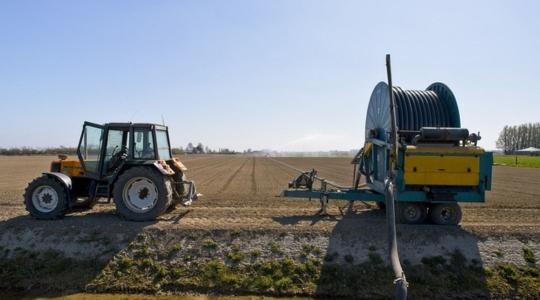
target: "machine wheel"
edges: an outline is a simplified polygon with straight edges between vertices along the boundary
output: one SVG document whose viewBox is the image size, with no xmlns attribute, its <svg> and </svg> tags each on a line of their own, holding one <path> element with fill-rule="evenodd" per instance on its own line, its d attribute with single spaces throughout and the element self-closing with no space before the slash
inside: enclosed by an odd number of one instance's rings
<svg viewBox="0 0 540 300">
<path fill-rule="evenodd" d="M 409 224 L 418 224 L 422 223 L 426 220 L 427 216 L 427 208 L 424 204 L 415 202 L 398 202 L 397 205 L 397 209 L 398 219 L 400 223 Z"/>
<path fill-rule="evenodd" d="M 462 214 L 461 209 L 459 205 L 455 203 L 444 203 L 442 204 L 435 204 L 431 206 L 430 211 L 430 218 L 433 223 L 440 225 L 457 225 L 461 220 Z"/>
<path fill-rule="evenodd" d="M 133 167 L 122 174 L 114 185 L 113 193 L 117 211 L 121 216 L 129 220 L 138 221 L 148 221 L 153 220 L 166 211 L 172 202 L 172 190 L 171 181 L 166 177 L 151 167 Z"/>
<path fill-rule="evenodd" d="M 24 193 L 24 201 L 26 209 L 32 216 L 38 219 L 55 219 L 63 217 L 67 211 L 68 207 L 68 196 L 64 186 L 56 180 L 47 176 L 43 176 L 35 179 L 29 184 Z"/>
</svg>

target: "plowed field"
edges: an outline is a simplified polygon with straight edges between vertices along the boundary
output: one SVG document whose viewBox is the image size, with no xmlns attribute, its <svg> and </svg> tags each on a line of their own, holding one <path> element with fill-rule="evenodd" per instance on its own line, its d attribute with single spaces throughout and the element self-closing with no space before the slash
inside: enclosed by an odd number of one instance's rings
<svg viewBox="0 0 540 300">
<path fill-rule="evenodd" d="M 297 172 L 268 158 L 245 156 L 188 156 L 180 158 L 188 168 L 188 177 L 196 182 L 198 190 L 204 196 L 190 207 L 181 207 L 175 211 L 160 218 L 155 226 L 164 226 L 217 229 L 224 228 L 307 230 L 331 230 L 342 218 L 342 209 L 348 203 L 344 202 L 334 202 L 329 209 L 331 216 L 322 218 L 314 215 L 319 207 L 318 201 L 279 198 L 280 193 Z M 540 169 L 501 167 L 495 166 L 494 171 L 493 191 L 489 192 L 485 204 L 463 204 L 463 228 L 480 233 L 492 234 L 507 233 L 540 234 Z M 55 157 L 0 157 L 0 220 L 5 221 L 17 218 L 16 224 L 23 226 L 29 222 L 33 222 L 27 215 L 22 202 L 22 195 L 26 184 L 43 171 L 48 169 L 50 161 Z M 319 175 L 344 185 L 350 185 L 352 178 L 352 166 L 349 158 L 276 158 L 281 161 L 301 169 L 315 168 L 319 171 Z M 106 222 L 117 223 L 118 219 L 114 214 L 114 204 L 102 204 L 90 211 L 72 213 L 61 222 Z M 347 217 L 348 226 L 373 226 L 385 223 L 383 213 L 368 205 L 356 202 L 354 218 Z"/>
</svg>

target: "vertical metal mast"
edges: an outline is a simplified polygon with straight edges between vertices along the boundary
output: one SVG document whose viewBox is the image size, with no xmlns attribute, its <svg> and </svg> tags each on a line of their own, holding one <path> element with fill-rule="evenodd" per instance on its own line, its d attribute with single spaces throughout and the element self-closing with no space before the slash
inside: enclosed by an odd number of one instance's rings
<svg viewBox="0 0 540 300">
<path fill-rule="evenodd" d="M 408 284 L 400 262 L 397 244 L 395 212 L 395 172 L 397 163 L 398 147 L 397 143 L 398 143 L 395 107 L 395 101 L 393 96 L 393 92 L 391 70 L 391 64 L 390 55 L 386 54 L 386 65 L 387 71 L 391 120 L 391 126 L 390 141 L 391 145 L 388 166 L 388 176 L 385 181 L 386 185 L 385 195 L 386 197 L 386 209 L 387 217 L 389 256 L 395 276 L 394 284 L 395 286 L 395 295 L 396 299 L 406 299 Z"/>
</svg>

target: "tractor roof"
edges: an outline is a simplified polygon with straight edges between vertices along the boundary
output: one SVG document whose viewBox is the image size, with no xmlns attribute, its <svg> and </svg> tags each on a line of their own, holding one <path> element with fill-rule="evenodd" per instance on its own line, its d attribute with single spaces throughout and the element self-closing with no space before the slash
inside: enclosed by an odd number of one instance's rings
<svg viewBox="0 0 540 300">
<path fill-rule="evenodd" d="M 121 122 L 110 122 L 112 123 L 108 123 L 102 124 L 102 126 L 107 127 L 122 128 L 139 127 L 150 128 L 154 128 L 160 130 L 166 130 L 167 126 L 151 123 L 141 123 Z M 97 123 L 85 122 L 88 123 L 95 124 Z"/>
</svg>

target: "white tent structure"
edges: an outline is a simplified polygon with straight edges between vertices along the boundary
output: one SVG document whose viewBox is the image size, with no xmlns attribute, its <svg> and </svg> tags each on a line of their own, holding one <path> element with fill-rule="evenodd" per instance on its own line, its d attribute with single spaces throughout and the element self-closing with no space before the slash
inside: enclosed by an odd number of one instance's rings
<svg viewBox="0 0 540 300">
<path fill-rule="evenodd" d="M 519 150 L 516 151 L 516 154 L 529 155 L 540 155 L 540 148 L 531 147 L 527 147 L 529 148 L 526 148 Z"/>
</svg>

